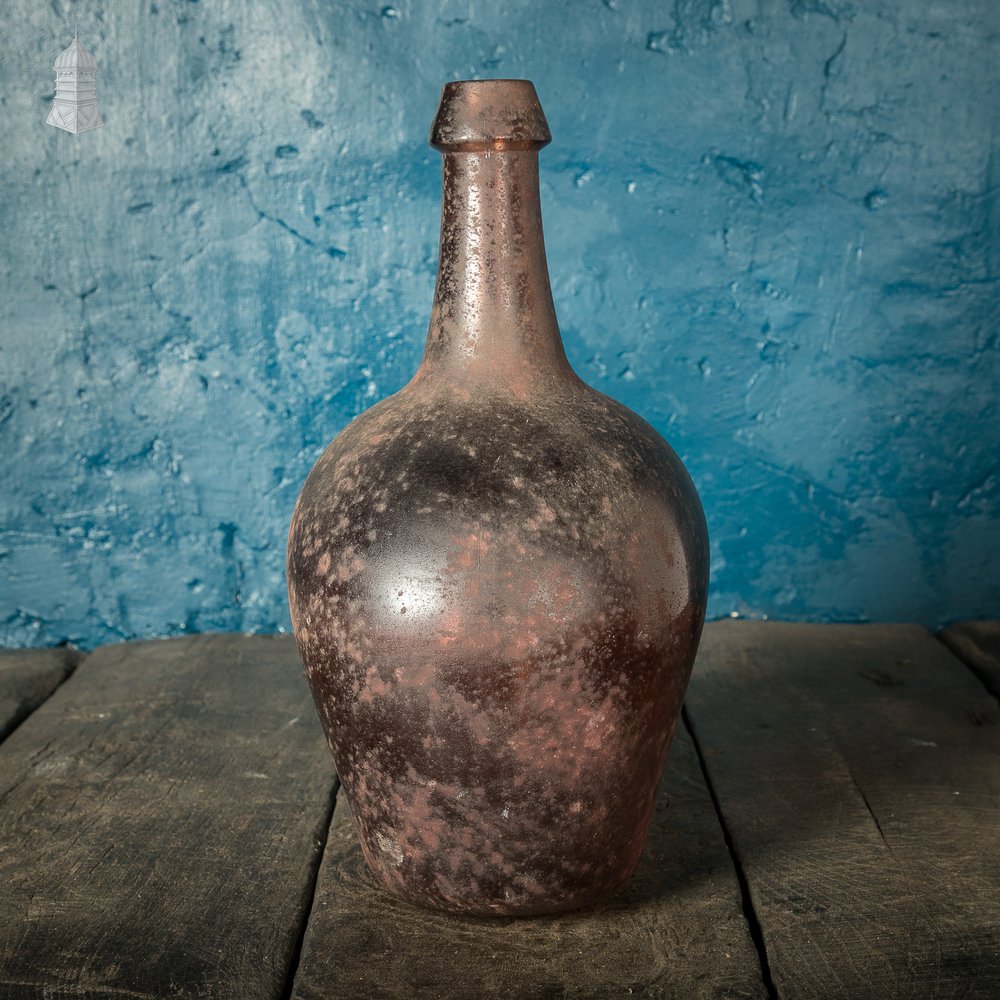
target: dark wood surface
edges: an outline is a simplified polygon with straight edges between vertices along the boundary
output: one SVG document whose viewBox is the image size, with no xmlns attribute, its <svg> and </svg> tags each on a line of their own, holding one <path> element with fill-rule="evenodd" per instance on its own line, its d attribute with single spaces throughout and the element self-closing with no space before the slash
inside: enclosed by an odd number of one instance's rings
<svg viewBox="0 0 1000 1000">
<path fill-rule="evenodd" d="M 6 738 L 23 720 L 49 697 L 52 693 L 71 673 L 80 657 L 75 651 L 67 648 L 56 649 L 0 651 L 0 741 Z"/>
<path fill-rule="evenodd" d="M 994 696 L 1000 699 L 1000 622 L 962 622 L 944 629 L 940 635 L 942 640 L 973 669 Z"/>
<path fill-rule="evenodd" d="M 75 666 L 72 651 L 0 654 L 0 723 L 9 735 L 0 745 L 0 998 L 85 997 L 367 998 L 742 997 L 1000 997 L 1000 706 L 988 687 L 999 674 L 996 624 L 967 622 L 939 637 L 910 626 L 817 626 L 722 621 L 708 626 L 639 873 L 618 898 L 599 908 L 529 920 L 465 919 L 427 912 L 383 896 L 364 867 L 343 795 L 332 812 L 336 780 L 291 639 L 226 635 L 124 644 L 100 649 Z"/>
<path fill-rule="evenodd" d="M 1000 714 L 996 703 L 973 674 L 930 633 L 912 626 L 823 626 L 723 621 L 707 631 L 687 699 L 688 711 L 751 895 L 777 995 L 790 998 L 1000 997 Z"/>
<path fill-rule="evenodd" d="M 0 746 L 0 997 L 282 997 L 298 947 L 331 810 L 333 778 L 326 746 L 291 644 L 286 639 L 206 636 L 105 647 L 87 657 L 70 678 Z"/>
</svg>

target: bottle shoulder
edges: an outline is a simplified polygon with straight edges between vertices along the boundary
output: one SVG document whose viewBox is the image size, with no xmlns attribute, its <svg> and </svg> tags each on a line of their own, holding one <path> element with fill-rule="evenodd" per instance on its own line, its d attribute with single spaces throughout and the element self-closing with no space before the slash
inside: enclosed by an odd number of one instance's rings
<svg viewBox="0 0 1000 1000">
<path fill-rule="evenodd" d="M 614 465 L 682 465 L 672 448 L 651 424 L 620 402 L 574 377 L 556 390 L 521 394 L 493 387 L 473 386 L 427 387 L 414 382 L 357 416 L 331 443 L 322 456 L 326 463 L 377 459 L 384 452 L 391 452 L 394 459 L 401 460 L 400 448 L 423 449 L 428 455 L 437 449 L 445 453 L 457 450 L 501 456 L 503 452 L 535 447 L 551 458 L 554 449 L 583 463 L 600 463 L 609 458 Z"/>
<path fill-rule="evenodd" d="M 693 523 L 704 519 L 695 489 L 679 458 L 653 427 L 621 403 L 578 381 L 561 391 L 525 397 L 506 392 L 447 391 L 411 385 L 359 416 L 332 442 L 314 468 L 303 491 L 299 506 L 325 518 L 324 511 L 338 510 L 350 520 L 442 517 L 552 519 L 592 526 L 670 517 Z"/>
<path fill-rule="evenodd" d="M 588 609 L 602 608 L 621 587 L 650 595 L 642 604 L 651 616 L 672 619 L 705 589 L 708 567 L 706 524 L 694 486 L 676 455 L 650 425 L 611 398 L 588 389 L 530 403 L 503 394 L 470 402 L 435 394 L 402 392 L 369 411 L 336 439 L 309 477 L 297 507 L 289 542 L 289 573 L 301 595 L 311 588 L 347 586 L 347 593 L 362 595 L 435 591 L 461 581 L 474 591 L 483 607 L 506 607 L 508 585 L 592 595 Z M 403 602 L 411 615 L 416 608 L 412 597 Z"/>
</svg>

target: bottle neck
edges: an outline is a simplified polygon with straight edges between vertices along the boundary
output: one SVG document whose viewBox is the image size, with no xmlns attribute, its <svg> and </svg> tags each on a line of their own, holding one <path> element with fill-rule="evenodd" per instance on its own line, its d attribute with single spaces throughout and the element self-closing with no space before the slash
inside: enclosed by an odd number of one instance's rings
<svg viewBox="0 0 1000 1000">
<path fill-rule="evenodd" d="M 450 151 L 444 153 L 441 238 L 437 282 L 422 370 L 426 374 L 438 369 L 459 370 L 464 378 L 502 379 L 512 385 L 563 375 L 570 370 L 561 341 L 550 289 L 541 222 L 537 148 L 492 150 Z"/>
</svg>

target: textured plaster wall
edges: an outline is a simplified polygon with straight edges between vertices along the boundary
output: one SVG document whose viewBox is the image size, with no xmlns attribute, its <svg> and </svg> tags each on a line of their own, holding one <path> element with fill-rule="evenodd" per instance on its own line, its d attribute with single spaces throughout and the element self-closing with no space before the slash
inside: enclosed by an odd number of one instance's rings
<svg viewBox="0 0 1000 1000">
<path fill-rule="evenodd" d="M 713 540 L 712 613 L 811 619 L 943 619 L 1000 614 L 998 259 L 1000 160 L 997 149 L 999 4 L 992 0 L 725 0 L 530 2 L 124 2 L 104 5 L 10 0 L 0 90 L 3 169 L 0 181 L 0 643 L 36 645 L 217 629 L 271 630 L 287 627 L 283 572 L 285 531 L 300 484 L 324 444 L 354 416 L 407 381 L 421 355 L 436 266 L 440 160 L 425 141 L 442 82 L 473 76 L 534 79 L 556 138 L 542 156 L 543 200 L 554 292 L 570 359 L 588 381 L 645 415 L 677 448 L 702 491 Z M 46 126 L 54 56 L 71 41 L 73 21 L 98 61 L 104 130 L 76 137 Z"/>
</svg>

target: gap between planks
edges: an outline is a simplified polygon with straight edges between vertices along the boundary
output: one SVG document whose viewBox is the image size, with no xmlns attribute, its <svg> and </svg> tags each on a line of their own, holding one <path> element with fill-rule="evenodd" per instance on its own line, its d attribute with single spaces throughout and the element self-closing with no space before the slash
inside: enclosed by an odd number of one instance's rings
<svg viewBox="0 0 1000 1000">
<path fill-rule="evenodd" d="M 323 827 L 323 834 L 312 864 L 306 889 L 301 924 L 290 958 L 285 986 L 281 1000 L 291 1000 L 295 990 L 295 982 L 299 971 L 304 941 L 314 908 L 321 865 L 325 856 L 341 787 L 339 777 L 335 775 L 330 797 L 328 810 Z"/>
<path fill-rule="evenodd" d="M 710 795 L 739 886 L 744 917 L 758 958 L 762 981 L 767 992 L 769 1000 L 778 1000 L 778 995 L 771 974 L 770 965 L 760 920 L 753 903 L 747 876 L 726 820 L 701 747 L 688 717 L 686 704 L 682 710 L 682 720 L 695 751 L 704 781 Z"/>
<path fill-rule="evenodd" d="M 967 621 L 954 623 L 938 632 L 935 636 L 954 656 L 960 660 L 993 697 L 1000 703 L 1000 621 Z"/>
<path fill-rule="evenodd" d="M 68 646 L 40 649 L 0 650 L 0 744 L 10 736 L 73 675 L 87 654 Z"/>
</svg>

